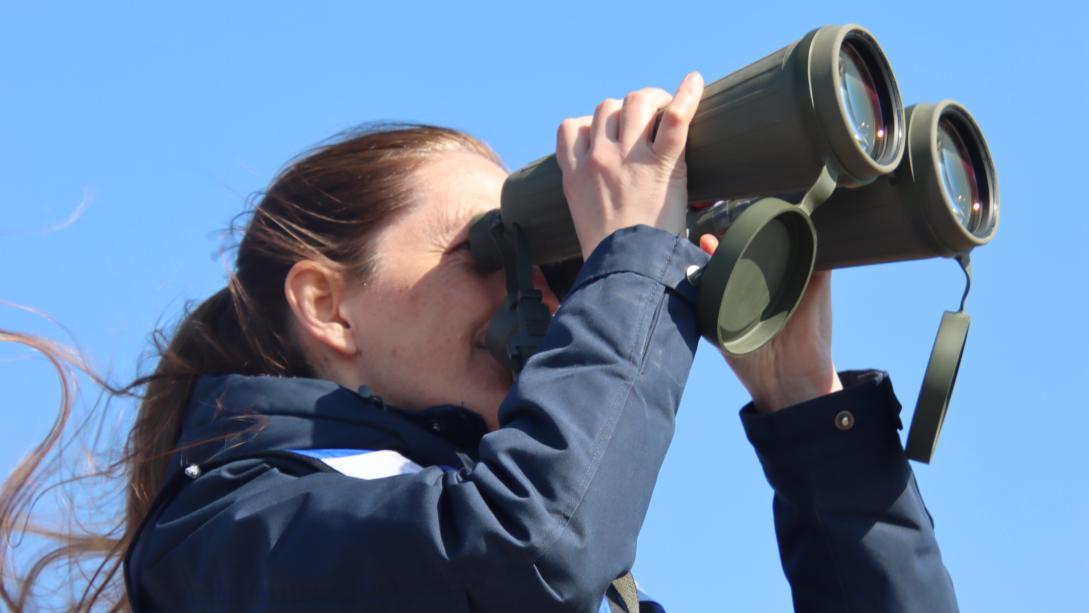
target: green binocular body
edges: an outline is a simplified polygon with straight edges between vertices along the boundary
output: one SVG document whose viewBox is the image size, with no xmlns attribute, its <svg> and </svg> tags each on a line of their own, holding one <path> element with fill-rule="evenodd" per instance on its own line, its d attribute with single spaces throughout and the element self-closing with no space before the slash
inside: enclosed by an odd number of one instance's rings
<svg viewBox="0 0 1089 613">
<path fill-rule="evenodd" d="M 689 129 L 685 153 L 690 208 L 686 233 L 694 243 L 707 233 L 720 237 L 719 245 L 706 266 L 689 277 L 699 287 L 700 332 L 724 352 L 738 357 L 759 349 L 781 331 L 800 302 L 813 270 L 934 257 L 957 258 L 968 273 L 967 253 L 991 240 L 998 227 L 999 201 L 994 164 L 978 124 L 966 108 L 953 101 L 919 104 L 905 109 L 889 62 L 872 34 L 858 25 L 819 27 L 793 43 L 707 86 Z M 563 189 L 562 174 L 554 154 L 515 170 L 503 185 L 500 209 L 476 220 L 470 230 L 471 250 L 482 267 L 507 269 L 508 300 L 489 330 L 489 350 L 508 363 L 524 364 L 543 325 L 540 309 L 532 306 L 529 266 L 575 260 L 582 254 Z M 928 415 L 925 431 L 908 442 L 913 458 L 930 461 L 963 350 L 969 319 L 962 311 L 943 319 L 916 413 Z"/>
</svg>

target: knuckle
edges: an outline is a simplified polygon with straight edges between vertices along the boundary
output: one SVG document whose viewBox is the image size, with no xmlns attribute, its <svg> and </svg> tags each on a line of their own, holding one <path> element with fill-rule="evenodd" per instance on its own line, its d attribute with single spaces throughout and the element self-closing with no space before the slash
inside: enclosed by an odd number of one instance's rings
<svg viewBox="0 0 1089 613">
<path fill-rule="evenodd" d="M 671 98 L 669 93 L 659 88 L 652 87 L 648 87 L 638 91 L 646 104 L 653 104 L 656 106 L 660 106 L 666 104 Z"/>
<path fill-rule="evenodd" d="M 611 172 L 613 164 L 613 156 L 602 148 L 595 148 L 591 150 L 587 160 L 590 169 L 596 173 L 602 174 Z"/>
<path fill-rule="evenodd" d="M 680 110 L 674 107 L 668 107 L 663 111 L 662 124 L 670 128 L 676 128 L 684 124 L 686 118 Z"/>
<path fill-rule="evenodd" d="M 577 130 L 577 125 L 572 118 L 568 118 L 563 120 L 558 126 L 556 134 L 558 142 L 567 142 L 571 141 Z"/>
<path fill-rule="evenodd" d="M 558 149 L 563 149 L 572 150 L 579 147 L 579 140 L 585 130 L 589 129 L 590 123 L 590 117 L 576 117 L 563 119 L 559 124 L 556 131 L 556 144 Z"/>
<path fill-rule="evenodd" d="M 604 114 L 616 109 L 621 105 L 621 101 L 615 98 L 607 98 L 599 103 L 596 109 L 596 114 Z"/>
</svg>

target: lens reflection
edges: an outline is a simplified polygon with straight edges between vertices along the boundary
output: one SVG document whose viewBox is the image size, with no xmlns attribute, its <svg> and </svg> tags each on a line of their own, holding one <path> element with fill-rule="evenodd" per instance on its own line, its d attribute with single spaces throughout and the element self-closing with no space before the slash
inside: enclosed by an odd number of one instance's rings
<svg viewBox="0 0 1089 613">
<path fill-rule="evenodd" d="M 886 137 L 886 124 L 882 111 L 874 79 L 856 50 L 849 44 L 845 44 L 840 48 L 839 56 L 840 96 L 856 141 L 871 158 L 877 159 Z"/>
<path fill-rule="evenodd" d="M 949 119 L 944 118 L 939 121 L 937 140 L 937 146 L 942 176 L 942 183 L 945 194 L 955 216 L 965 229 L 974 233 L 979 227 L 984 212 L 977 177 L 968 148 L 956 127 Z"/>
</svg>

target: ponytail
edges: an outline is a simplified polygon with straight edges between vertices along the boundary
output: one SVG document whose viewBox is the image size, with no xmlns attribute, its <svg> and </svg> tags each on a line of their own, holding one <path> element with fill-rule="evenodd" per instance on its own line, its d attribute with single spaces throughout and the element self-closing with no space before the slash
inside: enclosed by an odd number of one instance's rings
<svg viewBox="0 0 1089 613">
<path fill-rule="evenodd" d="M 172 335 L 157 330 L 151 337 L 159 358 L 155 370 L 122 387 L 113 387 L 62 347 L 39 338 L 0 330 L 0 341 L 20 343 L 41 352 L 53 365 L 61 381 L 62 397 L 58 417 L 46 438 L 20 463 L 0 489 L 0 598 L 15 613 L 37 608 L 31 602 L 45 570 L 64 561 L 79 571 L 89 567 L 84 588 L 67 608 L 76 611 L 129 609 L 121 576 L 123 557 L 161 488 L 169 459 L 180 450 L 176 445 L 194 385 L 201 375 L 239 374 L 307 377 L 315 375 L 292 336 L 291 315 L 282 290 L 288 270 L 300 260 L 317 260 L 353 278 L 366 278 L 375 258 L 372 239 L 412 202 L 412 173 L 429 159 L 448 151 L 469 151 L 500 162 L 487 146 L 460 132 L 432 126 L 386 125 L 349 133 L 293 162 L 278 177 L 252 213 L 237 251 L 236 264 L 226 286 L 186 313 Z M 96 480 L 124 485 L 125 512 L 121 519 L 99 531 L 73 518 L 62 528 L 47 528 L 28 522 L 35 500 L 49 489 L 66 445 L 62 437 L 71 416 L 76 370 L 85 373 L 112 398 L 139 398 L 139 410 L 122 449 L 101 468 L 60 483 L 64 485 Z M 24 572 L 18 571 L 10 548 L 24 533 L 44 538 L 54 544 Z M 71 505 L 74 516 L 102 512 L 98 505 Z"/>
</svg>

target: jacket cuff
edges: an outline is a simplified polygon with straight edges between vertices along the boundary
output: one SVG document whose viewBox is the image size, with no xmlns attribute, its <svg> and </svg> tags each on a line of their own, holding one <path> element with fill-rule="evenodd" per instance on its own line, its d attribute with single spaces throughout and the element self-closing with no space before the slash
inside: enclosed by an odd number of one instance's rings
<svg viewBox="0 0 1089 613">
<path fill-rule="evenodd" d="M 903 453 L 897 430 L 903 428 L 899 416 L 901 405 L 895 396 L 889 376 L 883 371 L 842 371 L 839 376 L 844 385 L 843 390 L 788 407 L 772 413 L 758 413 L 751 402 L 741 410 L 741 419 L 748 439 L 753 444 L 770 481 L 775 487 L 778 475 L 811 472 L 845 460 L 855 462 Z"/>
<path fill-rule="evenodd" d="M 643 225 L 618 230 L 600 242 L 583 265 L 572 286 L 572 293 L 601 277 L 618 273 L 634 273 L 654 280 L 672 289 L 694 304 L 698 301 L 698 290 L 687 281 L 686 272 L 690 266 L 705 266 L 709 257 L 695 245 L 683 238 L 665 231 Z"/>
</svg>

